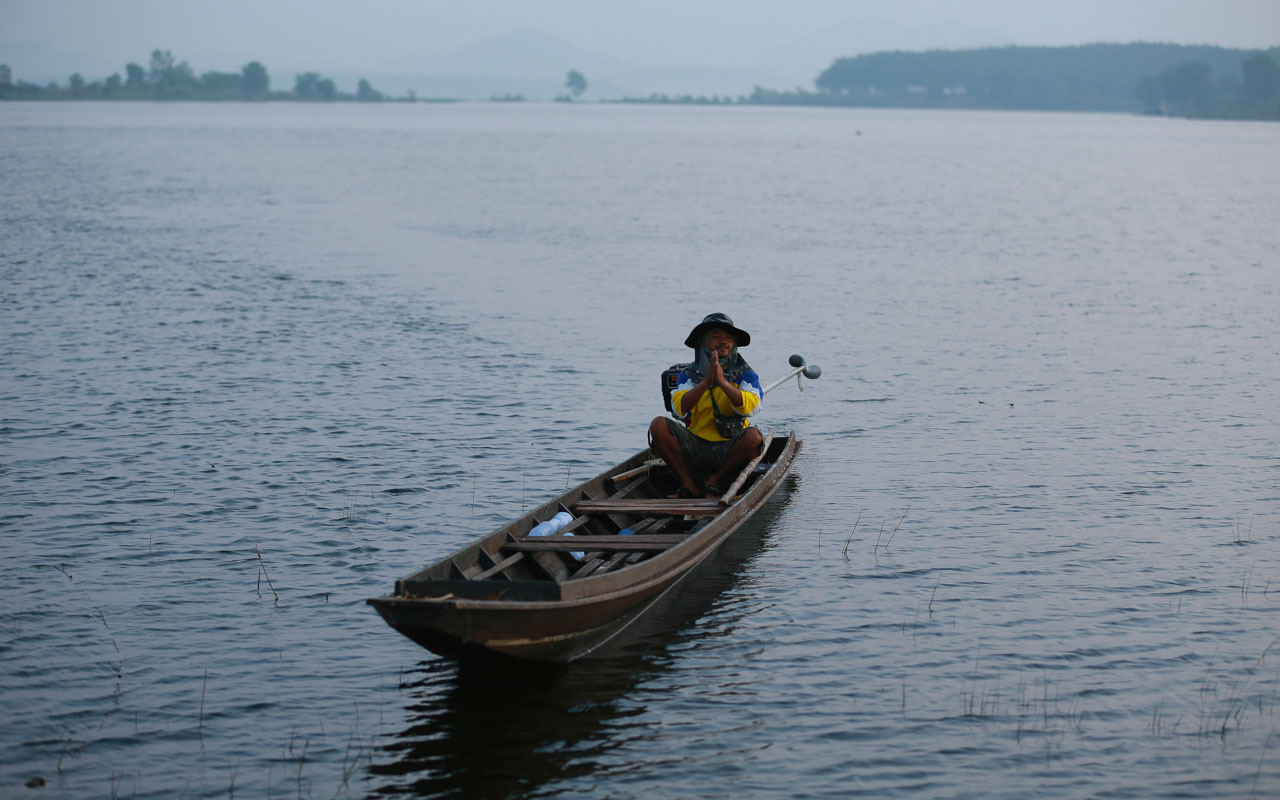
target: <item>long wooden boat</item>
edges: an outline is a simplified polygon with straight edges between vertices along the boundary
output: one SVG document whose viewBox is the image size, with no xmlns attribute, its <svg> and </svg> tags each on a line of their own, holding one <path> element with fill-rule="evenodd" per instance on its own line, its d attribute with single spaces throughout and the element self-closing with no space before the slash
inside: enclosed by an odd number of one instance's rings
<svg viewBox="0 0 1280 800">
<path fill-rule="evenodd" d="M 367 600 L 393 628 L 435 653 L 452 657 L 486 653 L 543 661 L 570 661 L 592 652 L 620 633 L 726 541 L 774 495 L 793 466 L 801 445 L 794 433 L 777 438 L 770 431 L 758 457 L 747 465 L 721 499 L 668 499 L 678 485 L 648 448 L 492 533 L 396 583 L 393 595 Z M 551 536 L 529 536 L 531 529 L 562 511 L 572 515 L 572 521 Z"/>
</svg>

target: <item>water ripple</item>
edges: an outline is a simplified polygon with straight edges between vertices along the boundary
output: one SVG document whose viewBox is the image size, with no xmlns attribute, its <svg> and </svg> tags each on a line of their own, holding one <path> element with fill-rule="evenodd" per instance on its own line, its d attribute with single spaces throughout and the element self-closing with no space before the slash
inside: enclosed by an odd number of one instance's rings
<svg viewBox="0 0 1280 800">
<path fill-rule="evenodd" d="M 13 104 L 0 119 L 1 230 L 0 525 L 7 542 L 0 574 L 0 786 L 43 776 L 60 796 L 765 797 L 1257 797 L 1277 795 L 1280 578 L 1274 372 L 1277 141 L 1270 126 L 1084 115 L 937 114 L 758 109 L 484 107 L 355 109 L 209 104 Z M 736 276 L 728 310 L 757 334 L 747 357 L 768 381 L 797 349 L 825 367 L 822 381 L 770 394 L 761 424 L 800 430 L 806 443 L 785 495 L 614 651 L 563 668 L 454 666 L 394 635 L 362 604 L 401 577 L 638 449 L 657 402 L 656 369 L 684 358 L 676 335 L 723 293 L 726 268 Z"/>
</svg>

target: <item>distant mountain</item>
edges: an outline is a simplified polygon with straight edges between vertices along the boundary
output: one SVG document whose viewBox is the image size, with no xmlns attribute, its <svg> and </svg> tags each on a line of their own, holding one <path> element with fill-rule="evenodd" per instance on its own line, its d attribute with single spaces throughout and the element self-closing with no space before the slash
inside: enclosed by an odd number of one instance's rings
<svg viewBox="0 0 1280 800">
<path fill-rule="evenodd" d="M 572 68 L 584 74 L 589 84 L 585 98 L 617 98 L 625 95 L 646 96 L 654 93 L 677 95 L 747 95 L 757 85 L 777 85 L 783 77 L 775 71 L 698 65 L 665 67 L 641 65 L 582 48 L 544 32 L 524 30 L 490 38 L 468 45 L 448 54 L 423 61 L 418 90 L 420 96 L 427 93 L 427 87 L 453 87 L 458 98 L 479 98 L 509 92 L 524 94 L 531 99 L 549 99 L 563 92 L 565 74 Z"/>
<path fill-rule="evenodd" d="M 620 61 L 582 48 L 552 35 L 536 31 L 516 31 L 469 44 L 444 55 L 425 60 L 421 65 L 425 74 L 446 74 L 496 78 L 527 78 L 544 74 L 558 75 L 571 68 L 577 68 L 581 71 L 601 72 L 618 68 Z"/>
<path fill-rule="evenodd" d="M 914 26 L 876 21 L 846 19 L 820 28 L 784 44 L 761 51 L 750 58 L 752 67 L 703 65 L 657 66 L 640 64 L 586 49 L 542 31 L 520 30 L 472 43 L 445 55 L 424 60 L 416 77 L 402 75 L 384 80 L 392 91 L 414 88 L 421 97 L 429 94 L 474 99 L 515 92 L 533 99 L 549 99 L 563 92 L 564 75 L 570 68 L 582 72 L 589 80 L 588 99 L 657 94 L 741 96 L 750 94 L 756 86 L 811 89 L 817 76 L 837 57 L 875 51 L 974 47 L 1008 43 L 1007 37 L 996 31 L 974 28 L 958 22 Z"/>
</svg>

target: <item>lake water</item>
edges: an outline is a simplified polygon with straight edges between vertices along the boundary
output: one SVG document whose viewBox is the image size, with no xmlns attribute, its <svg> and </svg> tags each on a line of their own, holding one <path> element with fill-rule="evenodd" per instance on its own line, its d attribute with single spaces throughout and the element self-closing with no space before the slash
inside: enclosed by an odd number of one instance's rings
<svg viewBox="0 0 1280 800">
<path fill-rule="evenodd" d="M 0 795 L 20 797 L 576 797 L 1244 798 L 1280 796 L 1280 126 L 1094 115 L 569 105 L 7 104 L 0 105 L 0 538 Z M 806 444 L 786 493 L 652 622 L 611 652 L 561 668 L 458 669 L 392 632 L 365 603 L 403 576 L 643 447 L 647 419 L 662 412 L 658 373 L 686 356 L 684 334 L 708 311 L 725 311 L 754 335 L 745 357 L 770 382 L 797 351 L 825 369 L 820 381 L 771 393 L 757 418 L 764 428 L 797 429 Z"/>
</svg>

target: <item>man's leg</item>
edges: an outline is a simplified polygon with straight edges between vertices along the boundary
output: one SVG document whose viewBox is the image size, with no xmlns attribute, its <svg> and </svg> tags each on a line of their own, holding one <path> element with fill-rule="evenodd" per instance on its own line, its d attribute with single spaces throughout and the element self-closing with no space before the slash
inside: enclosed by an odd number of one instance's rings
<svg viewBox="0 0 1280 800">
<path fill-rule="evenodd" d="M 719 497 L 745 465 L 759 454 L 764 438 L 756 427 L 748 427 L 729 450 L 719 470 L 707 478 L 708 497 Z"/>
<path fill-rule="evenodd" d="M 683 488 L 696 495 L 697 486 L 692 477 L 683 457 L 679 441 L 671 431 L 666 417 L 657 417 L 652 420 L 649 431 L 649 438 L 651 447 L 659 457 L 663 459 Z"/>
</svg>

